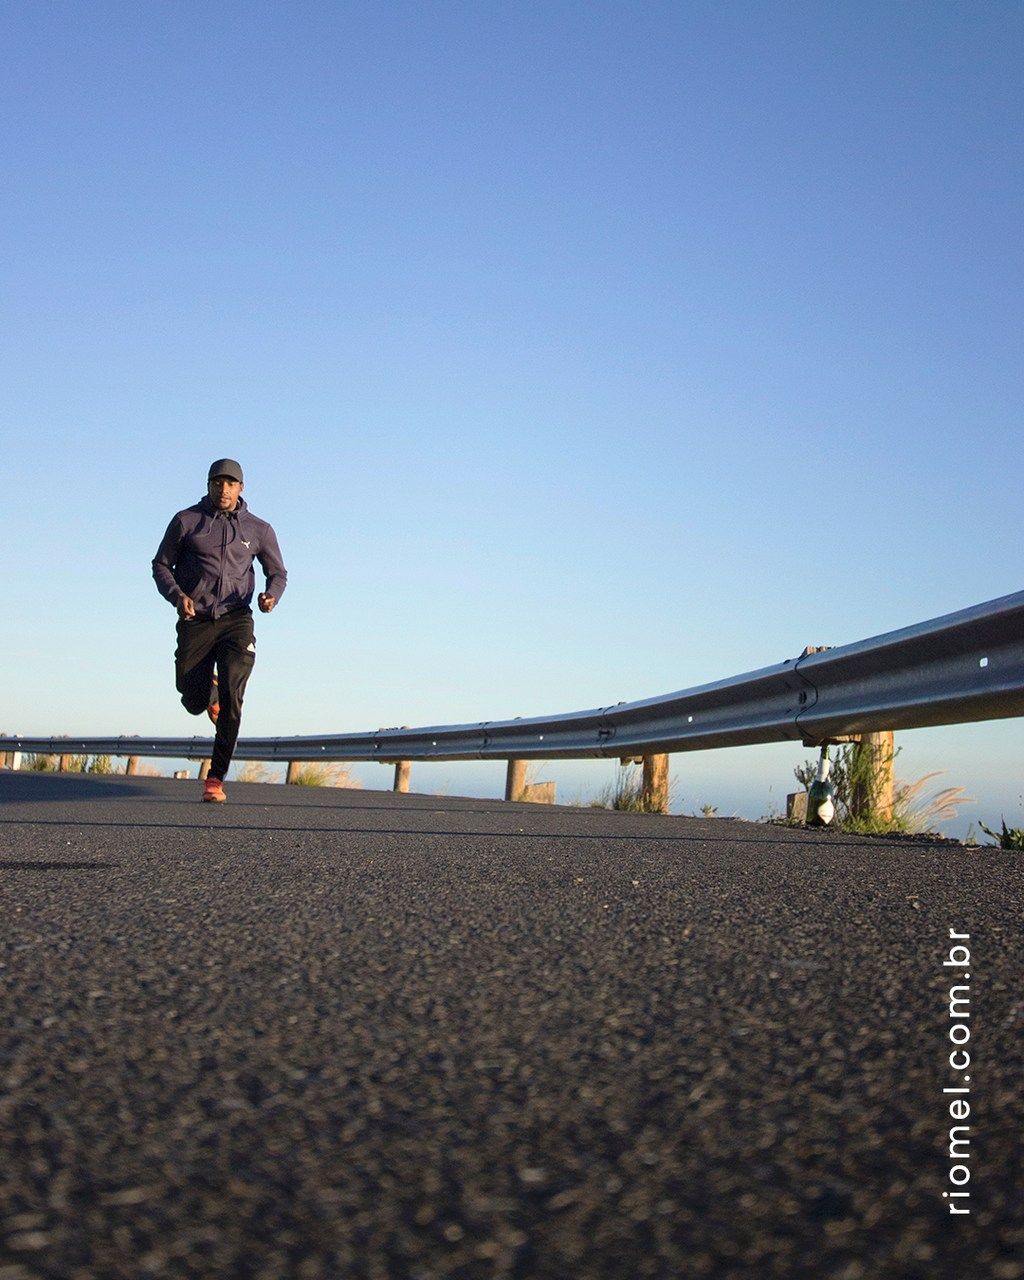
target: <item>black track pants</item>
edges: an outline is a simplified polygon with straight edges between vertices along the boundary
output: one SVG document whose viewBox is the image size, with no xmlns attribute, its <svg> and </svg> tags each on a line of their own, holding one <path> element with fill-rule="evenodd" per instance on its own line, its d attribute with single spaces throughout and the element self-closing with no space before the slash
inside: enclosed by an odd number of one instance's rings
<svg viewBox="0 0 1024 1280">
<path fill-rule="evenodd" d="M 193 715 L 204 714 L 209 703 L 212 678 L 216 669 L 220 710 L 217 723 L 210 775 L 223 781 L 229 767 L 239 732 L 244 691 L 255 661 L 255 649 L 252 611 L 243 607 L 217 619 L 178 620 L 177 629 L 178 644 L 175 656 L 176 686 L 184 706 Z"/>
</svg>

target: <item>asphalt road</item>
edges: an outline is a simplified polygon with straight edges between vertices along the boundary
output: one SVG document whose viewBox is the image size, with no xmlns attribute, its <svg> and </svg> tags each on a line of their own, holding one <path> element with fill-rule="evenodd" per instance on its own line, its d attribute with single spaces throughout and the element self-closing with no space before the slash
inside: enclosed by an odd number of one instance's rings
<svg viewBox="0 0 1024 1280">
<path fill-rule="evenodd" d="M 0 773 L 0 887 L 2 914 L 0 1069 L 0 1280 L 370 1278 L 813 1277 L 817 1280 L 1024 1278 L 1021 856 L 949 845 L 874 841 L 724 820 L 671 818 L 384 793 L 232 783 L 227 807 L 200 805 L 197 782 Z M 950 929 L 970 936 L 970 1019 L 949 1019 L 948 991 L 968 970 L 946 966 Z M 969 1169 L 969 1214 L 949 1215 L 952 1166 Z M 950 1100 L 972 1107 L 957 1160 L 949 1158 Z M 969 1028 L 970 1071 L 950 1067 L 952 1026 Z"/>
</svg>

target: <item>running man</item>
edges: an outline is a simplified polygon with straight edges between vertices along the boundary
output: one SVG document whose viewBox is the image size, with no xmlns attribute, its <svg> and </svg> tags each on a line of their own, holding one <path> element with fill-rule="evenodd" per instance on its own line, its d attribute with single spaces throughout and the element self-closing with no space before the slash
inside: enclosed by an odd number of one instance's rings
<svg viewBox="0 0 1024 1280">
<path fill-rule="evenodd" d="M 212 762 L 202 795 L 203 802 L 225 802 L 223 784 L 239 733 L 244 692 L 256 658 L 251 602 L 255 588 L 254 559 L 259 561 L 267 582 L 257 601 L 260 612 L 271 613 L 285 590 L 287 575 L 273 527 L 250 512 L 241 495 L 244 487 L 242 469 L 237 461 L 223 457 L 209 468 L 207 494 L 199 503 L 177 513 L 171 520 L 151 566 L 159 592 L 177 608 L 176 686 L 186 709 L 195 716 L 205 711 L 216 726 Z"/>
</svg>

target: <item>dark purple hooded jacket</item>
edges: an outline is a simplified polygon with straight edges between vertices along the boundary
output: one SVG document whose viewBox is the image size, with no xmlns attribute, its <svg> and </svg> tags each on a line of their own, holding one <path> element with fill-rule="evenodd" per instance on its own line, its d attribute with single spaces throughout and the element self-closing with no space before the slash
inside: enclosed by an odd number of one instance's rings
<svg viewBox="0 0 1024 1280">
<path fill-rule="evenodd" d="M 154 578 L 161 594 L 176 606 L 185 594 L 194 600 L 197 617 L 216 618 L 234 609 L 250 604 L 255 588 L 254 559 L 259 561 L 267 578 L 266 593 L 279 600 L 285 589 L 287 577 L 276 535 L 270 524 L 253 515 L 241 497 L 234 512 L 220 512 L 205 496 L 199 503 L 176 514 L 169 525 L 152 564 Z"/>
</svg>

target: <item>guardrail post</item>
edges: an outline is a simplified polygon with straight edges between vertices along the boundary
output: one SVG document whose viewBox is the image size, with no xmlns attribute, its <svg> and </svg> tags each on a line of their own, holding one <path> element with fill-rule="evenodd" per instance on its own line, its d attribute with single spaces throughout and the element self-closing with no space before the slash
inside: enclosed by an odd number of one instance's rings
<svg viewBox="0 0 1024 1280">
<path fill-rule="evenodd" d="M 851 811 L 856 818 L 888 822 L 892 818 L 894 794 L 894 733 L 889 731 L 862 734 L 860 741 L 853 747 L 854 755 L 853 773 L 856 779 L 850 802 Z"/>
<path fill-rule="evenodd" d="M 212 759 L 205 759 L 201 761 L 198 772 L 198 780 L 204 780 L 208 777 L 212 763 Z"/>
<path fill-rule="evenodd" d="M 518 801 L 522 799 L 522 794 L 525 786 L 526 768 L 526 761 L 519 759 L 509 759 L 507 768 L 505 797 L 505 801 Z"/>
<path fill-rule="evenodd" d="M 645 812 L 669 813 L 668 753 L 643 756 L 643 775 L 642 796 Z"/>
<path fill-rule="evenodd" d="M 411 761 L 396 761 L 395 766 L 393 789 L 396 792 L 407 793 L 409 788 Z"/>
<path fill-rule="evenodd" d="M 295 783 L 301 768 L 301 762 L 297 761 L 290 761 L 287 766 L 285 782 L 289 784 Z"/>
<path fill-rule="evenodd" d="M 58 768 L 58 772 L 63 773 L 70 771 L 70 754 L 61 754 L 59 757 Z"/>
<path fill-rule="evenodd" d="M 131 756 L 127 758 L 125 773 L 126 776 L 134 776 L 137 772 L 139 756 Z"/>
</svg>

